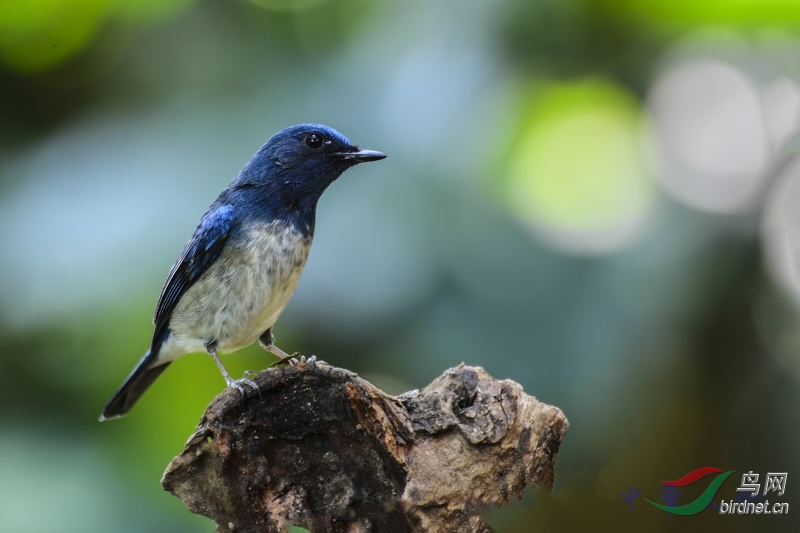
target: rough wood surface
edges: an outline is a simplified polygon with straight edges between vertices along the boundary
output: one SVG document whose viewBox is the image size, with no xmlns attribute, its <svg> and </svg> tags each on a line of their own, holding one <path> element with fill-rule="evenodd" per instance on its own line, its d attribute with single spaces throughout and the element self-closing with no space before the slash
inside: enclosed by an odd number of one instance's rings
<svg viewBox="0 0 800 533">
<path fill-rule="evenodd" d="M 461 365 L 449 370 L 424 389 L 395 397 L 386 394 L 350 371 L 308 361 L 295 366 L 265 370 L 254 378 L 260 389 L 243 396 L 229 388 L 212 401 L 182 453 L 170 463 L 162 480 L 163 488 L 182 499 L 190 511 L 212 518 L 219 532 L 288 532 L 293 524 L 313 532 L 491 532 L 479 515 L 490 505 L 504 506 L 512 496 L 520 498 L 526 485 L 552 487 L 559 446 L 569 425 L 562 412 L 523 393 L 521 386 L 510 380 L 496 381 L 481 368 Z"/>
</svg>

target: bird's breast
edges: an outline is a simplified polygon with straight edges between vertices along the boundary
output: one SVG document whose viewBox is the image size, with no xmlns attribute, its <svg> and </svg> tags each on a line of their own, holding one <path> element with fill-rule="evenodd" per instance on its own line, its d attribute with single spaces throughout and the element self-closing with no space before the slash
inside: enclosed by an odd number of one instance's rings
<svg viewBox="0 0 800 533">
<path fill-rule="evenodd" d="M 263 332 L 272 327 L 293 294 L 307 258 L 312 238 L 291 225 L 279 222 L 249 224 L 228 240 L 220 256 L 192 287 L 188 289 L 174 310 L 169 326 L 174 335 L 216 343 L 221 352 L 230 352 L 252 344 Z"/>
</svg>

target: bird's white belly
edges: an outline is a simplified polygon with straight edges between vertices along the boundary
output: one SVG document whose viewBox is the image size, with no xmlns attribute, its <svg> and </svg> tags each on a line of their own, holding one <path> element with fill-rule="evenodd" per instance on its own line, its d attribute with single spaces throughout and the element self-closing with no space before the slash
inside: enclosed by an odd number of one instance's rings
<svg viewBox="0 0 800 533">
<path fill-rule="evenodd" d="M 258 225 L 248 230 L 247 238 L 235 243 L 227 243 L 220 256 L 202 276 L 186 292 L 175 307 L 169 323 L 171 333 L 159 351 L 158 364 L 171 361 L 187 353 L 204 351 L 206 342 L 215 342 L 219 352 L 231 352 L 250 345 L 273 326 L 294 292 L 310 248 L 311 238 L 299 232 L 294 227 L 272 223 Z"/>
</svg>

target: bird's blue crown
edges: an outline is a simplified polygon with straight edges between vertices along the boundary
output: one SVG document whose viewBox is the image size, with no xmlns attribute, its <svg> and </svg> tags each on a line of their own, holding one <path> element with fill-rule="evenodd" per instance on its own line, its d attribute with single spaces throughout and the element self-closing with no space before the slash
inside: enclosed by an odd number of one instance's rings
<svg viewBox="0 0 800 533">
<path fill-rule="evenodd" d="M 313 228 L 316 206 L 320 197 L 327 187 L 349 168 L 359 163 L 385 158 L 384 154 L 367 150 L 361 150 L 338 131 L 320 124 L 301 124 L 284 129 L 273 136 L 259 149 L 231 184 L 221 200 L 235 202 L 243 210 L 259 218 L 285 221 L 310 232 Z"/>
</svg>

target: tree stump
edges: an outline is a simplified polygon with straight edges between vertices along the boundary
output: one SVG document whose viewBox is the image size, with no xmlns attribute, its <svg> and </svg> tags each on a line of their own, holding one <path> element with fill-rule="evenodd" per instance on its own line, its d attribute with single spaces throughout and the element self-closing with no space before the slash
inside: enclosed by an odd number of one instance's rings
<svg viewBox="0 0 800 533">
<path fill-rule="evenodd" d="M 260 389 L 244 396 L 230 388 L 213 399 L 181 454 L 170 463 L 161 482 L 164 489 L 181 498 L 189 510 L 213 519 L 219 532 L 258 533 L 268 532 L 287 533 L 293 524 L 315 532 L 490 532 L 479 514 L 491 505 L 504 506 L 512 496 L 521 498 L 526 485 L 553 487 L 556 458 L 569 423 L 560 410 L 523 393 L 522 387 L 511 380 L 496 381 L 481 368 L 462 365 L 448 370 L 422 391 L 412 391 L 396 397 L 384 393 L 352 372 L 320 363 L 303 362 L 293 366 L 267 369 L 254 378 Z"/>
</svg>

